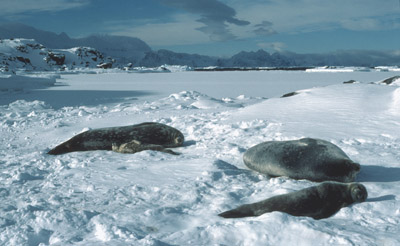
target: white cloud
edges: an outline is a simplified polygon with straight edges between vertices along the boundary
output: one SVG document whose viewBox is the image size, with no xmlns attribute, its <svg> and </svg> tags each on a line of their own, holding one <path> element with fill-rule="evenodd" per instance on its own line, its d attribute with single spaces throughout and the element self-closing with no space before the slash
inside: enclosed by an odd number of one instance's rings
<svg viewBox="0 0 400 246">
<path fill-rule="evenodd" d="M 389 29 L 398 28 L 398 16 L 400 9 L 398 0 L 377 1 L 375 0 L 339 0 L 331 1 L 309 0 L 275 0 L 263 1 L 259 0 L 251 1 L 226 0 L 225 2 L 230 2 L 231 6 L 237 10 L 237 17 L 247 20 L 254 24 L 266 21 L 273 23 L 274 30 L 280 33 L 292 33 L 309 32 L 323 30 L 329 30 L 337 28 L 344 28 L 352 30 L 374 30 L 382 28 Z"/>
<path fill-rule="evenodd" d="M 195 0 L 162 0 L 160 1 L 166 5 L 185 10 L 189 13 L 200 15 L 200 19 L 196 20 L 204 25 L 196 29 L 209 35 L 211 40 L 218 41 L 222 41 L 233 40 L 237 37 L 231 33 L 228 27 L 228 24 L 240 26 L 245 26 L 250 24 L 250 22 L 236 18 L 236 10 L 218 0 L 201 0 L 203 1 Z"/>
<path fill-rule="evenodd" d="M 1 5 L 0 10 L 0 15 L 5 18 L 21 15 L 19 14 L 30 12 L 42 12 L 47 11 L 54 12 L 74 8 L 80 7 L 86 5 L 91 1 L 87 0 L 13 0 L 15 1 L 7 0 L 0 0 Z"/>
<path fill-rule="evenodd" d="M 205 43 L 210 42 L 209 36 L 203 32 L 196 30 L 203 25 L 195 20 L 197 18 L 191 15 L 182 14 L 180 15 L 175 15 L 170 22 L 160 23 L 155 21 L 147 20 L 147 24 L 139 20 L 135 20 L 130 23 L 126 22 L 118 24 L 114 23 L 112 25 L 108 24 L 108 29 L 110 30 L 110 34 L 130 36 L 140 38 L 151 46 L 187 45 L 194 44 Z M 138 22 L 143 24 L 138 26 L 137 25 Z"/>
<path fill-rule="evenodd" d="M 264 49 L 271 51 L 275 51 L 280 52 L 287 46 L 284 43 L 280 42 L 259 42 L 261 43 L 257 43 L 257 46 L 263 49 Z"/>
</svg>

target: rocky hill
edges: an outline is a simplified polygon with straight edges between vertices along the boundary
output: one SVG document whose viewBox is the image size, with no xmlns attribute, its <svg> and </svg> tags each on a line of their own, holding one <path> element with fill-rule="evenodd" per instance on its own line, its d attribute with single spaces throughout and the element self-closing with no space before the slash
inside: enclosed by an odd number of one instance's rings
<svg viewBox="0 0 400 246">
<path fill-rule="evenodd" d="M 33 39 L 47 47 L 53 49 L 67 49 L 77 47 L 91 47 L 101 52 L 103 55 L 111 57 L 120 63 L 127 63 L 129 62 L 136 63 L 144 57 L 146 53 L 152 51 L 150 47 L 143 41 L 137 38 L 121 36 L 101 35 L 92 35 L 82 38 L 71 38 L 65 33 L 56 34 L 56 33 L 40 30 L 30 26 L 18 23 L 4 23 L 0 25 L 0 39 L 22 38 L 29 39 Z"/>
<path fill-rule="evenodd" d="M 43 71 L 82 68 L 111 67 L 114 61 L 110 58 L 106 58 L 103 54 L 94 48 L 84 47 L 78 47 L 67 49 L 50 49 L 32 39 L 5 39 L 0 41 L 0 71 L 9 72 L 21 69 L 29 71 L 38 70 Z"/>
</svg>

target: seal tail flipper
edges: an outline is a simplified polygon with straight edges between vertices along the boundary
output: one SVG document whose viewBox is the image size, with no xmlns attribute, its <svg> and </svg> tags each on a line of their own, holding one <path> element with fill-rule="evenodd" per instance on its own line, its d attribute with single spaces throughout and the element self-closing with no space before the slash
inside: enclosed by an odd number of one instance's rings
<svg viewBox="0 0 400 246">
<path fill-rule="evenodd" d="M 58 155 L 66 153 L 71 152 L 71 151 L 68 147 L 67 148 L 65 143 L 63 143 L 55 147 L 49 151 L 48 150 L 47 154 L 52 155 Z"/>
<path fill-rule="evenodd" d="M 244 205 L 235 209 L 229 210 L 219 214 L 217 215 L 224 218 L 238 218 L 247 217 L 256 216 L 253 210 L 248 205 Z"/>
</svg>

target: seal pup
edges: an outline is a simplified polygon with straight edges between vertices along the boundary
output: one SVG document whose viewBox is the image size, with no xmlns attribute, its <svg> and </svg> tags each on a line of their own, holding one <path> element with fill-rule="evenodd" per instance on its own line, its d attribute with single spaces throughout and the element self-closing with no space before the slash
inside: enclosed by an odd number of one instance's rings
<svg viewBox="0 0 400 246">
<path fill-rule="evenodd" d="M 183 134 L 178 130 L 172 127 L 160 123 L 146 122 L 141 124 L 126 126 L 95 129 L 86 131 L 75 136 L 63 143 L 57 146 L 47 153 L 51 155 L 57 155 L 77 151 L 104 150 L 111 150 L 123 153 L 135 153 L 144 150 L 154 150 L 174 154 L 178 154 L 165 148 L 181 147 L 183 143 L 184 139 Z"/>
<path fill-rule="evenodd" d="M 359 183 L 343 183 L 328 181 L 316 186 L 289 193 L 272 197 L 262 201 L 250 204 L 246 204 L 239 207 L 222 213 L 218 215 L 225 218 L 237 218 L 253 216 L 258 216 L 268 212 L 279 211 L 295 216 L 304 216 L 311 217 L 315 219 L 320 219 L 327 218 L 335 214 L 342 208 L 357 202 L 357 203 L 365 201 L 368 195 L 365 186 Z"/>
<path fill-rule="evenodd" d="M 325 140 L 308 138 L 301 138 L 303 139 L 288 141 L 272 141 L 264 142 L 252 147 L 245 152 L 243 156 L 243 160 L 246 166 L 254 170 L 274 177 L 279 176 L 285 176 L 296 179 L 306 179 L 319 182 L 324 181 L 353 182 L 357 174 L 360 170 L 360 165 L 354 162 L 337 146 Z"/>
</svg>

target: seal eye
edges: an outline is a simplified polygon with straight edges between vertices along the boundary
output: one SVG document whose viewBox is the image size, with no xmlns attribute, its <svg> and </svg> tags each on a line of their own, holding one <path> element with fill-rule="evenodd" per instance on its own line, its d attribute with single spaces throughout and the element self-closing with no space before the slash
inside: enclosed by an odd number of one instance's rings
<svg viewBox="0 0 400 246">
<path fill-rule="evenodd" d="M 357 186 L 353 188 L 352 193 L 353 198 L 355 202 L 361 202 L 365 201 L 367 197 L 367 193 L 365 188 L 361 186 Z"/>
</svg>

